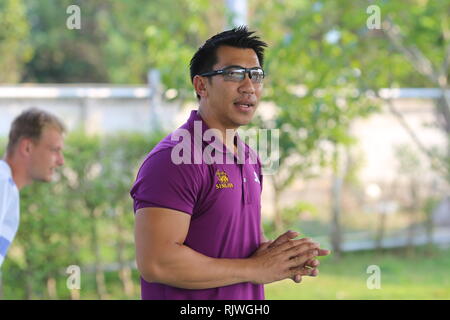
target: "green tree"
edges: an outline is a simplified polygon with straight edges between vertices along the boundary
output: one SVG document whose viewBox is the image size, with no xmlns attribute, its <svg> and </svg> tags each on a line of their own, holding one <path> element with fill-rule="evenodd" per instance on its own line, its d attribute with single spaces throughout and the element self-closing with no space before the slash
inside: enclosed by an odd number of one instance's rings
<svg viewBox="0 0 450 320">
<path fill-rule="evenodd" d="M 23 81 L 46 83 L 97 82 L 108 82 L 107 67 L 104 62 L 104 46 L 108 36 L 99 28 L 100 20 L 106 18 L 109 11 L 110 1 L 102 1 L 98 0 L 86 1 L 56 0 L 35 1 L 31 0 L 24 0 L 27 8 L 27 18 L 32 27 L 30 39 L 30 43 L 34 49 L 33 59 L 26 66 L 27 71 Z M 72 4 L 79 5 L 81 12 L 81 29 L 67 29 L 66 22 L 69 16 L 66 12 L 67 8 Z"/>
<path fill-rule="evenodd" d="M 112 271 L 116 273 L 120 288 L 119 295 L 123 298 L 135 298 L 137 279 L 133 277 L 132 272 L 134 258 L 133 217 L 132 201 L 129 192 L 137 173 L 138 168 L 146 153 L 153 148 L 162 137 L 160 133 L 149 136 L 140 134 L 122 133 L 111 136 L 88 136 L 79 132 L 74 132 L 67 137 L 65 151 L 65 164 L 59 171 L 55 181 L 51 183 L 36 183 L 21 190 L 21 222 L 19 230 L 2 268 L 4 298 L 35 299 L 57 299 L 80 298 L 75 293 L 66 288 L 67 277 L 66 270 L 70 265 L 78 265 L 81 269 L 82 297 L 111 298 L 114 293 L 106 274 L 106 266 L 112 266 Z"/>
<path fill-rule="evenodd" d="M 450 54 L 448 21 L 449 3 L 437 1 L 406 1 L 384 2 L 358 1 L 349 6 L 347 1 L 320 2 L 298 1 L 278 1 L 266 2 L 254 0 L 252 4 L 252 22 L 270 43 L 266 66 L 269 77 L 266 99 L 275 102 L 277 109 L 276 118 L 266 125 L 282 129 L 280 145 L 282 150 L 280 161 L 280 173 L 272 177 L 276 192 L 281 191 L 299 176 L 304 177 L 319 164 L 331 164 L 334 172 L 334 186 L 338 186 L 345 173 L 338 170 L 341 157 L 341 146 L 351 144 L 352 138 L 347 133 L 352 121 L 358 117 L 365 117 L 377 110 L 381 101 L 374 100 L 381 88 L 404 87 L 432 87 L 437 86 L 443 90 L 448 89 L 448 73 Z M 436 109 L 436 122 L 448 137 L 449 106 L 443 97 Z M 379 5 L 381 15 L 381 29 L 370 30 L 367 26 L 368 15 L 367 8 L 373 4 Z M 435 167 L 448 168 L 450 162 L 445 154 L 441 155 L 422 146 L 424 151 L 434 160 Z M 337 245 L 339 237 L 339 205 L 334 205 L 333 214 L 333 242 Z M 334 202 L 339 201 L 339 187 L 333 191 L 335 198 Z M 293 158 L 298 161 L 288 161 Z"/>
<path fill-rule="evenodd" d="M 30 34 L 30 27 L 26 15 L 26 8 L 23 0 L 1 0 L 0 5 L 0 83 L 16 83 L 20 81 L 22 77 L 24 69 L 24 64 L 31 59 L 33 52 L 32 48 L 28 42 Z"/>
<path fill-rule="evenodd" d="M 214 3 L 208 0 L 134 1 L 129 2 L 108 0 L 104 1 L 97 0 L 87 1 L 51 0 L 40 1 L 25 0 L 28 10 L 28 18 L 32 25 L 32 45 L 35 49 L 35 54 L 32 60 L 28 63 L 26 81 L 49 82 L 100 82 L 125 84 L 147 83 L 147 71 L 152 68 L 160 70 L 165 86 L 179 90 L 179 98 L 193 97 L 189 76 L 186 72 L 191 56 L 204 39 L 216 32 L 221 31 L 223 18 L 218 10 L 223 6 L 220 2 Z M 81 12 L 81 30 L 70 30 L 66 28 L 67 6 L 77 3 Z"/>
<path fill-rule="evenodd" d="M 356 140 L 349 134 L 350 124 L 358 117 L 365 117 L 378 110 L 377 105 L 359 90 L 358 82 L 361 72 L 355 64 L 359 55 L 363 53 L 357 45 L 357 39 L 352 33 L 352 29 L 363 29 L 365 25 L 350 25 L 342 16 L 345 10 L 339 3 L 333 2 L 282 1 L 267 2 L 255 1 L 254 18 L 253 22 L 269 42 L 270 48 L 267 53 L 266 67 L 268 75 L 267 89 L 265 99 L 273 102 L 277 105 L 275 117 L 266 123 L 266 127 L 281 128 L 280 146 L 281 150 L 279 172 L 271 177 L 274 188 L 276 227 L 280 232 L 283 228 L 279 200 L 282 193 L 298 178 L 305 179 L 319 172 L 324 166 L 331 166 L 333 170 L 333 192 L 332 237 L 335 251 L 339 251 L 340 225 L 340 191 L 345 174 L 342 168 L 342 147 L 351 144 Z M 277 27 L 265 22 L 269 20 L 275 21 Z"/>
<path fill-rule="evenodd" d="M 365 90 L 372 90 L 398 119 L 401 124 L 422 153 L 430 160 L 431 168 L 450 182 L 450 100 L 445 92 L 449 90 L 450 57 L 450 23 L 448 14 L 450 10 L 450 3 L 443 1 L 393 1 L 376 3 L 380 9 L 381 17 L 381 29 L 369 30 L 357 39 L 363 51 L 360 55 L 360 68 L 362 72 L 359 86 Z M 439 150 L 426 146 L 421 142 L 421 138 L 408 124 L 404 116 L 392 103 L 392 97 L 384 96 L 379 94 L 379 88 L 397 88 L 399 87 L 417 87 L 438 88 L 442 94 L 435 102 L 435 120 L 432 125 L 447 137 L 447 144 L 444 148 Z M 366 6 L 366 2 L 358 2 L 347 11 L 348 18 L 355 16 L 355 12 L 361 12 Z"/>
</svg>

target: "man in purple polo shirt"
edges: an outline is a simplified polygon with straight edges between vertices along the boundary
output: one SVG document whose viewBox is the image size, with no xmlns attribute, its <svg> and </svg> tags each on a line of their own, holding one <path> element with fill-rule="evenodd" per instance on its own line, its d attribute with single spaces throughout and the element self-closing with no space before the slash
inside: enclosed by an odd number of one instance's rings
<svg viewBox="0 0 450 320">
<path fill-rule="evenodd" d="M 131 192 L 134 202 L 136 251 L 138 268 L 141 274 L 142 299 L 264 299 L 264 284 L 289 278 L 299 283 L 304 275 L 316 276 L 319 263 L 314 257 L 330 254 L 328 250 L 320 249 L 318 244 L 306 238 L 295 240 L 299 233 L 287 232 L 273 241 L 265 241 L 261 230 L 261 193 L 263 179 L 260 162 L 255 152 L 238 137 L 236 129 L 251 122 L 262 92 L 264 43 L 245 28 L 241 27 L 220 33 L 208 40 L 196 53 L 191 61 L 191 77 L 199 102 L 199 109 L 192 111 L 188 120 L 184 125 L 161 141 L 145 158 Z"/>
</svg>

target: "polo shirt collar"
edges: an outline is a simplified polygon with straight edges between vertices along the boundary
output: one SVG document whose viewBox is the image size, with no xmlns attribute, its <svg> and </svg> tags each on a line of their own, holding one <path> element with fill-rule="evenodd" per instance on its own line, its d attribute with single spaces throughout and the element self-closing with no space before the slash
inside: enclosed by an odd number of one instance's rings
<svg viewBox="0 0 450 320">
<path fill-rule="evenodd" d="M 195 125 L 195 121 L 200 121 L 197 123 L 201 124 L 201 132 L 202 136 L 200 137 L 202 142 L 205 147 L 209 145 L 213 147 L 217 152 L 226 153 L 232 153 L 226 147 L 223 142 L 215 138 L 211 141 L 207 141 L 207 140 L 203 138 L 206 131 L 210 129 L 206 123 L 201 117 L 196 110 L 192 110 L 190 116 L 188 120 L 188 125 L 194 134 L 200 131 L 194 132 Z M 244 150 L 245 160 L 249 159 L 249 152 L 250 154 L 249 146 L 243 142 L 239 135 L 236 130 L 234 138 L 234 144 L 236 145 L 238 152 L 235 156 L 233 152 L 233 156 L 239 160 L 242 156 L 239 154 L 240 150 Z"/>
</svg>

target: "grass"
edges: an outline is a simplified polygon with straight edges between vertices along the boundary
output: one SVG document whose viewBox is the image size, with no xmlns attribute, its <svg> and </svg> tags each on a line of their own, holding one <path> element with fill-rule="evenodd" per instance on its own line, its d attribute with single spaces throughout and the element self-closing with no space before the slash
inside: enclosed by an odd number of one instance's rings
<svg viewBox="0 0 450 320">
<path fill-rule="evenodd" d="M 316 278 L 304 277 L 302 283 L 297 284 L 290 280 L 273 283 L 265 286 L 266 300 L 301 300 L 316 299 L 320 300 L 353 299 L 450 299 L 450 250 L 441 250 L 435 249 L 430 253 L 426 253 L 424 248 L 416 248 L 415 254 L 407 254 L 403 251 L 395 251 L 391 250 L 378 254 L 371 252 L 364 252 L 344 254 L 340 260 L 336 260 L 333 255 L 321 258 L 320 275 Z M 107 299 L 140 299 L 139 275 L 135 269 L 132 276 L 135 291 L 132 296 L 126 296 L 124 292 L 117 272 L 105 272 L 105 280 L 108 293 Z M 95 279 L 93 274 L 83 274 L 81 278 L 81 284 L 80 299 L 98 299 L 95 289 Z M 367 289 L 367 279 L 373 275 L 366 272 L 369 265 L 377 265 L 381 272 L 381 289 Z M 8 284 L 4 289 L 4 299 L 25 299 L 23 285 L 15 286 Z M 57 278 L 58 294 L 58 299 L 70 299 L 69 293 L 66 287 L 67 276 L 65 275 Z M 35 299 L 47 299 L 45 292 L 45 283 L 38 285 L 40 289 Z"/>
<path fill-rule="evenodd" d="M 423 249 L 418 249 L 414 255 L 408 255 L 403 252 L 389 251 L 378 254 L 367 252 L 346 254 L 338 261 L 331 256 L 321 259 L 320 274 L 317 278 L 305 277 L 301 283 L 297 284 L 290 280 L 283 281 L 266 285 L 265 290 L 266 300 L 277 300 L 281 299 L 292 300 L 325 299 L 329 300 L 342 299 L 403 299 L 450 299 L 450 250 L 435 250 L 430 254 L 426 254 Z M 379 266 L 381 272 L 380 289 L 368 289 L 367 282 L 372 273 L 367 273 L 367 268 L 370 264 Z"/>
<path fill-rule="evenodd" d="M 333 256 L 321 258 L 320 274 L 318 278 L 305 277 L 300 285 L 290 280 L 283 281 L 266 285 L 265 293 L 268 300 L 289 300 L 326 299 L 330 300 L 341 299 L 450 299 L 450 250 L 434 250 L 430 253 L 426 253 L 424 248 L 417 248 L 413 254 L 407 254 L 403 251 L 390 250 L 379 254 L 372 252 L 364 252 L 344 254 L 340 260 L 336 260 Z M 106 273 L 106 280 L 109 293 L 108 299 L 139 299 L 139 284 L 135 282 L 136 291 L 134 297 L 126 297 L 122 290 L 116 273 Z M 381 271 L 381 289 L 367 289 L 367 280 L 372 274 L 366 273 L 369 265 L 378 265 Z M 94 278 L 86 280 L 90 285 L 85 285 L 81 295 L 81 299 L 96 299 L 93 284 Z M 133 279 L 139 279 L 136 270 L 133 274 Z"/>
</svg>

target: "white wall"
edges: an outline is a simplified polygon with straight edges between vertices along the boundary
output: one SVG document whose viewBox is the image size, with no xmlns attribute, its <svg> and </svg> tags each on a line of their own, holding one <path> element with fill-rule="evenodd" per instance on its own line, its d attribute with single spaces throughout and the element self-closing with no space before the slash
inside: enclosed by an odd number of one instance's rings
<svg viewBox="0 0 450 320">
<path fill-rule="evenodd" d="M 4 137 L 8 134 L 11 122 L 21 111 L 33 106 L 52 112 L 61 118 L 67 126 L 69 130 L 73 130 L 83 124 L 86 131 L 90 133 L 107 133 L 125 130 L 147 132 L 151 130 L 152 117 L 158 116 L 165 129 L 171 131 L 186 121 L 190 111 L 197 108 L 196 102 L 182 108 L 176 103 L 164 103 L 157 108 L 151 108 L 151 98 L 148 88 L 144 86 L 110 86 L 94 85 L 86 86 L 64 85 L 20 85 L 18 86 L 0 86 L 0 137 Z M 385 107 L 382 113 L 374 115 L 367 119 L 359 119 L 353 123 L 351 131 L 359 140 L 358 147 L 363 155 L 364 165 L 360 173 L 360 177 L 364 184 L 375 183 L 381 184 L 390 182 L 398 177 L 398 162 L 395 157 L 394 146 L 401 144 L 408 144 L 415 148 L 410 138 L 394 116 Z M 445 138 L 437 131 L 422 126 L 433 119 L 433 99 L 439 94 L 438 90 L 430 89 L 402 89 L 383 92 L 393 97 L 395 107 L 404 114 L 405 119 L 414 130 L 425 146 L 429 147 L 435 144 L 444 148 Z M 281 200 L 284 205 L 289 205 L 301 199 L 309 199 L 320 204 L 329 199 L 329 173 L 325 169 L 321 178 L 313 181 L 297 181 Z M 272 194 L 268 179 L 266 179 L 263 195 L 263 211 L 266 217 L 272 215 L 271 200 Z M 274 109 L 266 102 L 267 108 L 259 108 L 259 113 Z M 426 179 L 434 179 L 434 174 L 428 170 Z M 423 158 L 425 168 L 427 159 Z"/>
</svg>

